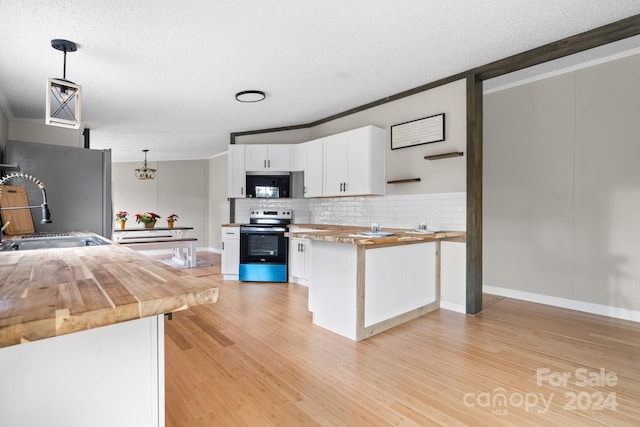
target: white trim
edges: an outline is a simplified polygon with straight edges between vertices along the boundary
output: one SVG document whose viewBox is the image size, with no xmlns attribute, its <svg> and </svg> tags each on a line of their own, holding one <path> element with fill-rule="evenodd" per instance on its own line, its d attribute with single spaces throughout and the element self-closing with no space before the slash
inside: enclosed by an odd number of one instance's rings
<svg viewBox="0 0 640 427">
<path fill-rule="evenodd" d="M 504 288 L 484 285 L 483 292 L 490 294 L 543 304 L 558 307 L 585 312 L 600 315 L 637 322 L 640 322 L 640 311 L 610 306 L 563 298 Z"/>
</svg>

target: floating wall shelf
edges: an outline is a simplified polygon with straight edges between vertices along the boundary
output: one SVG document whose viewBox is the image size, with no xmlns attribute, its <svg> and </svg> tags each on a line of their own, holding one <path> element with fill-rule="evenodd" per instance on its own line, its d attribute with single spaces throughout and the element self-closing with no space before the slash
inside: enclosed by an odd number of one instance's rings
<svg viewBox="0 0 640 427">
<path fill-rule="evenodd" d="M 464 156 L 463 152 L 449 152 L 447 153 L 443 153 L 441 154 L 424 156 L 424 159 L 429 160 L 436 160 L 454 157 Z"/>
<path fill-rule="evenodd" d="M 421 178 L 410 178 L 408 179 L 403 179 L 387 181 L 387 184 L 397 184 L 415 182 L 420 182 L 421 180 Z"/>
</svg>

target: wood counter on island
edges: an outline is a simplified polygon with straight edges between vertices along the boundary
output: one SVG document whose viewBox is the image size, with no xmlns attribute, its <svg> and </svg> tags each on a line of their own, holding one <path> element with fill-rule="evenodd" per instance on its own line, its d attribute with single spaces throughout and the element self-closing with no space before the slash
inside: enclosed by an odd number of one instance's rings
<svg viewBox="0 0 640 427">
<path fill-rule="evenodd" d="M 216 302 L 219 290 L 211 284 L 124 247 L 115 245 L 0 252 L 0 347 L 8 346 L 131 320 L 185 309 L 191 306 Z"/>
<path fill-rule="evenodd" d="M 118 244 L 110 245 L 0 252 L 0 376 L 4 379 L 0 383 L 0 425 L 112 426 L 117 425 L 164 426 L 164 314 L 217 301 L 218 289 L 213 282 L 192 276 Z"/>
<path fill-rule="evenodd" d="M 441 266 L 441 241 L 465 243 L 466 232 L 460 231 L 438 231 L 426 233 L 408 229 L 384 229 L 388 236 L 371 237 L 364 235 L 370 229 L 359 227 L 307 224 L 290 225 L 288 237 L 307 239 L 311 242 L 311 282 L 309 286 L 309 310 L 313 312 L 313 323 L 353 340 L 359 341 L 434 310 L 440 308 Z"/>
</svg>

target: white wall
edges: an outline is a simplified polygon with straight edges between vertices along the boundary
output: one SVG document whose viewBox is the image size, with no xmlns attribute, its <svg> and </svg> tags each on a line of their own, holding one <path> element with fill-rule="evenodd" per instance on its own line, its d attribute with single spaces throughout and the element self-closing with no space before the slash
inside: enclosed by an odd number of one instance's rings
<svg viewBox="0 0 640 427">
<path fill-rule="evenodd" d="M 640 132 L 640 83 L 636 77 L 640 66 L 640 54 L 484 96 L 484 283 L 506 294 L 627 318 L 640 319 L 640 224 L 636 219 L 640 208 L 640 169 L 637 165 L 640 154 L 638 139 Z"/>
</svg>

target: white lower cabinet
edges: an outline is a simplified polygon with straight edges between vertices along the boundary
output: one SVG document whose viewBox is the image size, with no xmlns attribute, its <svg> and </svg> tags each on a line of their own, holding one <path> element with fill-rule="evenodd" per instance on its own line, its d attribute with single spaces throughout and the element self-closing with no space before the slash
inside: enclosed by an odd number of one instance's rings
<svg viewBox="0 0 640 427">
<path fill-rule="evenodd" d="M 309 239 L 295 238 L 289 238 L 289 281 L 300 284 L 305 286 L 309 286 L 311 275 L 311 243 Z"/>
<path fill-rule="evenodd" d="M 239 272 L 240 252 L 240 227 L 222 227 L 221 232 L 221 272 L 224 280 L 237 280 Z"/>
<path fill-rule="evenodd" d="M 164 315 L 157 315 L 7 347 L 0 349 L 0 426 L 20 426 L 111 427 L 116 426 L 161 427 L 165 425 L 164 372 Z"/>
<path fill-rule="evenodd" d="M 441 245 L 441 297 L 440 306 L 441 308 L 462 313 L 466 313 L 466 243 L 458 242 L 442 241 Z"/>
</svg>

